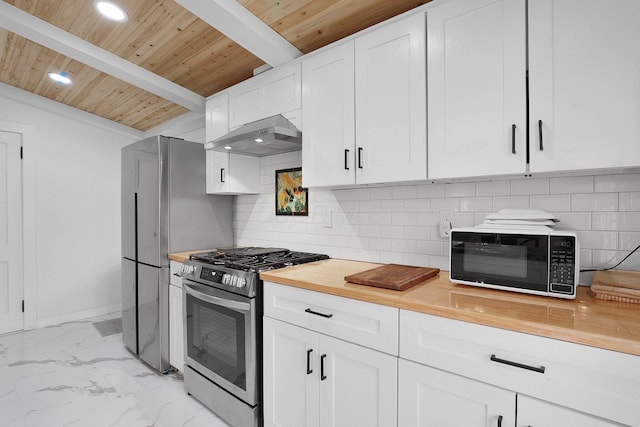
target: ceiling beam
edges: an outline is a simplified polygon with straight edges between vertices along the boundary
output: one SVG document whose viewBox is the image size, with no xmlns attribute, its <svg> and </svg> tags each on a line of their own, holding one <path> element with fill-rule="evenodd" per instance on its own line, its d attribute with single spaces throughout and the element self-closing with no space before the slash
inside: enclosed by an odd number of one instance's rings
<svg viewBox="0 0 640 427">
<path fill-rule="evenodd" d="M 205 98 L 175 83 L 126 60 L 108 51 L 83 40 L 5 2 L 0 0 L 0 26 L 7 30 L 92 67 L 135 86 L 196 112 L 205 112 Z"/>
<path fill-rule="evenodd" d="M 300 51 L 274 30 L 234 0 L 174 0 L 179 4 L 259 58 L 272 67 L 288 62 L 302 55 Z"/>
</svg>

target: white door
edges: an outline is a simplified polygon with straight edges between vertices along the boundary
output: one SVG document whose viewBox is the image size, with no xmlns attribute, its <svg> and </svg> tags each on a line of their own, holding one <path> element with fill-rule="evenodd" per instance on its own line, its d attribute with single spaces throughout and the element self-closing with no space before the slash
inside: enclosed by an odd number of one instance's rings
<svg viewBox="0 0 640 427">
<path fill-rule="evenodd" d="M 303 145 L 302 153 L 303 185 L 307 187 L 355 184 L 355 134 L 354 43 L 350 41 L 304 60 L 302 65 L 303 75 L 303 91 L 302 95 L 304 108 L 303 123 Z"/>
<path fill-rule="evenodd" d="M 22 173 L 20 153 L 21 147 L 21 134 L 0 131 L 0 334 L 11 332 L 23 329 L 23 314 L 22 310 L 23 286 L 22 203 L 21 193 L 22 189 Z"/>
<path fill-rule="evenodd" d="M 512 392 L 467 378 L 401 359 L 399 363 L 399 425 L 405 427 L 479 427 L 514 426 L 516 418 L 516 395 Z M 564 424 L 567 426 L 580 424 Z"/>
<path fill-rule="evenodd" d="M 318 426 L 319 418 L 319 409 L 318 386 L 320 374 L 319 369 L 318 334 L 314 332 L 273 319 L 264 316 L 263 325 L 263 363 L 264 425 L 283 427 Z"/>
<path fill-rule="evenodd" d="M 428 89 L 428 114 L 429 178 L 453 178 L 522 173 L 526 172 L 526 67 L 525 0 L 459 0 L 445 3 L 427 11 Z"/>
<path fill-rule="evenodd" d="M 623 425 L 592 416 L 563 407 L 522 395 L 518 395 L 518 417 L 517 427 L 565 427 L 569 426 L 592 427 L 621 427 Z"/>
<path fill-rule="evenodd" d="M 418 14 L 384 26 L 355 39 L 356 147 L 356 183 L 361 184 L 423 180 L 427 178 L 426 47 L 426 17 L 422 14 Z"/>
<path fill-rule="evenodd" d="M 640 1 L 636 0 L 614 0 L 606 2 L 606 8 L 600 0 L 538 0 L 529 2 L 529 49 L 531 172 L 537 172 L 639 166 L 640 161 Z"/>
<path fill-rule="evenodd" d="M 319 357 L 320 401 L 320 425 L 334 427 L 369 426 L 390 427 L 397 426 L 397 419 L 397 372 L 398 358 L 387 354 L 323 335 L 319 335 L 320 352 Z"/>
</svg>

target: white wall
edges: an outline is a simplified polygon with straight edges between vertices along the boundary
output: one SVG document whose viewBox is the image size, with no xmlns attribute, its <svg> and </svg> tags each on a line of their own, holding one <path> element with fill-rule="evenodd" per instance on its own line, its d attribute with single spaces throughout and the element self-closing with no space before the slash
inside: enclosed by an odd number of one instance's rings
<svg viewBox="0 0 640 427">
<path fill-rule="evenodd" d="M 121 147 L 140 138 L 142 133 L 115 125 L 81 112 L 2 85 L 0 89 L 0 126 L 26 130 L 23 136 L 24 157 L 23 164 L 23 192 L 25 243 L 24 269 L 25 273 L 26 328 L 39 327 L 87 317 L 120 309 L 120 153 Z"/>
<path fill-rule="evenodd" d="M 280 246 L 296 250 L 326 253 L 332 257 L 377 262 L 428 266 L 448 269 L 448 240 L 439 237 L 437 227 L 443 212 L 453 212 L 453 226 L 472 226 L 482 222 L 485 215 L 503 208 L 529 208 L 544 209 L 557 215 L 562 227 L 578 230 L 581 244 L 581 268 L 612 266 L 640 243 L 640 174 L 628 174 L 570 177 L 536 178 L 444 184 L 440 183 L 329 190 L 309 189 L 309 217 L 276 217 L 274 212 L 275 170 L 301 166 L 300 151 L 261 158 L 261 195 L 237 196 L 234 215 L 234 232 L 237 245 Z M 636 252 L 619 268 L 640 271 L 640 253 Z M 582 275 L 582 283 L 590 283 L 590 275 Z"/>
</svg>

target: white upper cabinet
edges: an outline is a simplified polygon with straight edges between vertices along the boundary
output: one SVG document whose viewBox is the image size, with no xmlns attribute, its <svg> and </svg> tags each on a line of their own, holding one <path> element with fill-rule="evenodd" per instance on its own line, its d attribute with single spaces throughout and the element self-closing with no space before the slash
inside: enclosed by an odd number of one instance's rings
<svg viewBox="0 0 640 427">
<path fill-rule="evenodd" d="M 355 147 L 354 72 L 354 42 L 350 41 L 304 60 L 302 65 L 303 79 L 303 89 L 302 96 L 304 109 L 303 122 L 303 148 L 302 152 L 303 176 L 303 184 L 307 187 L 355 184 L 354 151 Z"/>
<path fill-rule="evenodd" d="M 227 194 L 231 195 L 244 194 L 255 194 L 260 193 L 259 170 L 259 158 L 250 156 L 233 154 L 225 152 L 219 152 L 211 150 L 206 150 L 206 193 L 211 194 Z"/>
<path fill-rule="evenodd" d="M 640 2 L 632 0 L 613 0 L 604 6 L 597 0 L 529 0 L 527 14 L 524 0 L 453 0 L 428 10 L 429 178 L 433 179 L 632 167 L 640 166 L 640 122 L 638 115 L 640 96 Z M 528 59 L 528 101 L 526 96 Z M 528 107 L 529 123 L 525 122 Z"/>
<path fill-rule="evenodd" d="M 427 179 L 426 138 L 426 44 L 425 15 L 420 13 L 384 26 L 303 60 L 303 180 L 306 187 L 347 185 L 422 180 Z"/>
<path fill-rule="evenodd" d="M 427 11 L 428 69 L 428 113 L 429 177 L 433 179 L 475 176 L 491 174 L 511 174 L 524 172 L 526 160 L 526 105 L 525 0 L 457 0 L 445 3 Z"/>
<path fill-rule="evenodd" d="M 426 23 L 424 14 L 420 13 L 389 24 L 355 39 L 356 143 L 356 182 L 360 184 L 420 180 L 427 179 L 426 104 Z"/>
<path fill-rule="evenodd" d="M 246 81 L 234 86 L 228 90 L 229 98 L 229 127 L 232 128 L 264 118 L 275 115 L 280 114 L 301 108 L 301 62 L 291 62 L 265 72 Z"/>
<path fill-rule="evenodd" d="M 640 2 L 636 0 L 614 0 L 604 3 L 596 0 L 538 0 L 529 2 L 529 35 L 531 172 L 627 167 L 640 165 Z"/>
<path fill-rule="evenodd" d="M 205 124 L 206 138 L 206 142 L 211 141 L 229 132 L 229 117 L 228 92 L 221 92 L 208 98 L 206 102 L 206 119 Z"/>
</svg>

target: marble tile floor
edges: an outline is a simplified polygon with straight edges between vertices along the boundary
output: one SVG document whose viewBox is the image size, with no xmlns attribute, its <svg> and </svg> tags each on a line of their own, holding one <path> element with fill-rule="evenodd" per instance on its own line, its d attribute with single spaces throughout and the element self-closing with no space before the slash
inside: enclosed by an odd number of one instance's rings
<svg viewBox="0 0 640 427">
<path fill-rule="evenodd" d="M 0 336 L 0 427 L 222 427 L 227 425 L 185 392 L 181 378 L 174 374 L 162 375 L 142 363 L 123 346 L 121 332 L 103 336 L 92 323 L 119 317 L 120 313 L 34 330 Z"/>
</svg>

